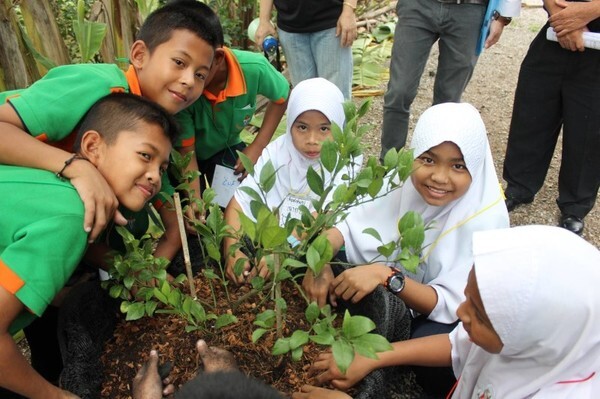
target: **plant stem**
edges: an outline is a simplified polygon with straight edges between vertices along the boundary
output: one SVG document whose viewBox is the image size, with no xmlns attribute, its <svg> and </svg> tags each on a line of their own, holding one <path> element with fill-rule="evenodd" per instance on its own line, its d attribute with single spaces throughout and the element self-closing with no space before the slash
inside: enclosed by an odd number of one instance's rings
<svg viewBox="0 0 600 399">
<path fill-rule="evenodd" d="M 253 289 L 239 298 L 234 302 L 232 304 L 232 311 L 235 311 L 241 304 L 246 302 L 247 300 L 256 295 L 264 291 L 264 290 L 269 291 L 273 284 L 273 282 L 269 282 L 264 286 L 262 290 L 257 290 Z"/>
<path fill-rule="evenodd" d="M 278 304 L 281 297 L 281 281 L 275 281 L 275 303 L 276 325 L 277 337 L 282 339 L 283 335 L 283 320 L 282 322 L 283 317 L 282 312 Z M 279 273 L 281 266 L 281 258 L 279 254 L 274 254 L 274 278 L 276 279 Z"/>
<path fill-rule="evenodd" d="M 185 266 L 190 289 L 190 294 L 195 301 L 197 298 L 197 294 L 192 271 L 186 232 L 185 229 L 183 215 L 179 193 L 175 191 L 173 197 L 175 204 L 178 222 L 179 229 L 182 245 Z"/>
</svg>

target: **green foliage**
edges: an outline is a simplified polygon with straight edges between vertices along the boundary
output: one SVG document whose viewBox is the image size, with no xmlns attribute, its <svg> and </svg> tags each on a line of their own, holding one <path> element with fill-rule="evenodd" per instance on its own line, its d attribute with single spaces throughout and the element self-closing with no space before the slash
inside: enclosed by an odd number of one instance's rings
<svg viewBox="0 0 600 399">
<path fill-rule="evenodd" d="M 106 34 L 107 26 L 103 23 L 89 21 L 85 19 L 85 4 L 83 0 L 78 0 L 77 7 L 77 18 L 73 20 L 73 30 L 80 52 L 82 62 L 90 62 L 100 48 L 103 40 Z"/>
<path fill-rule="evenodd" d="M 385 62 L 391 55 L 394 24 L 390 22 L 379 26 L 370 34 L 362 35 L 354 41 L 352 48 L 354 70 L 353 71 L 353 85 L 361 87 L 374 87 L 379 86 L 381 82 L 385 77 L 388 71 L 385 66 Z"/>
</svg>

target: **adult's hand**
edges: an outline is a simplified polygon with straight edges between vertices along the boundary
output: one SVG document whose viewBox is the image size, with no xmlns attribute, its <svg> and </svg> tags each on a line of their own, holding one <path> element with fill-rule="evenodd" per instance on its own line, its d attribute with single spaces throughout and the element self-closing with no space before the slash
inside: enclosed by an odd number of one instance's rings
<svg viewBox="0 0 600 399">
<path fill-rule="evenodd" d="M 505 25 L 498 20 L 493 20 L 491 24 L 488 36 L 485 42 L 485 48 L 487 49 L 491 47 L 498 42 L 502 34 Z"/>
<path fill-rule="evenodd" d="M 168 384 L 168 380 L 166 379 L 162 382 L 158 370 L 158 353 L 153 349 L 148 360 L 140 369 L 134 378 L 132 386 L 132 395 L 133 399 L 162 399 L 162 397 L 174 393 L 174 387 L 172 384 Z M 163 387 L 163 382 L 167 385 Z"/>
<path fill-rule="evenodd" d="M 270 21 L 266 21 L 260 20 L 258 27 L 255 33 L 255 42 L 261 50 L 263 48 L 262 44 L 265 38 L 270 35 L 272 36 L 276 36 L 276 32 L 274 26 Z"/>
<path fill-rule="evenodd" d="M 596 15 L 590 10 L 590 5 L 586 2 L 569 2 L 561 0 L 555 0 L 555 4 L 564 9 L 550 16 L 549 20 L 550 24 L 554 29 L 559 38 L 565 36 L 571 32 L 577 31 L 582 29 L 586 29 L 588 23 L 595 19 Z"/>
<path fill-rule="evenodd" d="M 357 28 L 356 19 L 355 15 L 353 11 L 349 11 L 343 10 L 338 20 L 336 26 L 336 37 L 340 37 L 340 42 L 343 47 L 351 47 L 354 41 L 357 37 Z"/>
<path fill-rule="evenodd" d="M 573 51 L 577 51 L 584 52 L 585 48 L 583 40 L 583 30 L 575 30 L 577 31 L 570 32 L 560 37 L 557 37 L 559 43 L 562 48 L 568 50 Z"/>
</svg>

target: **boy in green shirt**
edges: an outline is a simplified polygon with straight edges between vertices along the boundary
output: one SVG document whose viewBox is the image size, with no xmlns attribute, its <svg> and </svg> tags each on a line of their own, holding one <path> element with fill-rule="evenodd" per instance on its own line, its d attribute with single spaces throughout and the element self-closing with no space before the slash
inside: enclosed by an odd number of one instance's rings
<svg viewBox="0 0 600 399">
<path fill-rule="evenodd" d="M 69 136 L 79 121 L 95 101 L 111 92 L 124 91 L 143 96 L 157 103 L 173 114 L 192 104 L 201 94 L 213 60 L 215 48 L 222 42 L 222 31 L 218 18 L 212 10 L 203 3 L 192 1 L 175 1 L 151 13 L 142 26 L 130 51 L 131 68 L 124 74 L 115 64 L 86 64 L 61 66 L 51 69 L 47 75 L 25 90 L 6 93 L 7 103 L 0 106 L 0 163 L 23 166 L 57 172 L 69 157 L 72 140 Z M 89 233 L 89 240 L 93 241 L 111 218 L 119 203 L 108 184 L 98 171 L 85 162 L 73 162 L 63 175 L 69 179 L 80 195 L 85 207 L 84 230 Z M 116 219 L 121 225 L 126 222 L 121 215 L 117 215 Z M 48 146 L 48 142 L 55 142 L 56 147 Z"/>
<path fill-rule="evenodd" d="M 68 158 L 56 174 L 43 170 L 12 166 L 0 165 L 0 210 L 0 289 L 0 382 L 0 386 L 30 398 L 72 398 L 76 396 L 53 386 L 33 370 L 17 348 L 11 334 L 20 329 L 42 314 L 55 295 L 64 285 L 86 251 L 87 233 L 80 227 L 84 217 L 84 206 L 72 184 L 62 177 L 76 163 L 93 166 L 107 183 L 121 205 L 132 211 L 139 211 L 161 189 L 161 176 L 168 165 L 171 146 L 178 133 L 176 123 L 161 107 L 138 96 L 122 93 L 115 93 L 103 98 L 94 105 L 83 121 L 76 141 L 75 154 Z M 45 202 L 39 198 L 51 198 Z"/>
<path fill-rule="evenodd" d="M 274 68 L 262 54 L 222 47 L 216 49 L 215 58 L 202 95 L 194 104 L 176 115 L 182 131 L 182 138 L 176 145 L 182 154 L 194 151 L 196 156 L 188 166 L 188 170 L 199 170 L 211 184 L 216 164 L 233 168 L 236 174 L 244 173 L 244 168 L 237 156 L 236 150 L 242 151 L 253 163 L 257 161 L 264 148 L 270 141 L 285 111 L 290 89 L 289 84 L 285 77 Z M 246 147 L 240 137 L 240 133 L 252 118 L 255 112 L 258 94 L 270 99 L 265 112 L 263 123 L 254 141 Z M 201 191 L 199 178 L 191 185 L 197 196 Z"/>
</svg>

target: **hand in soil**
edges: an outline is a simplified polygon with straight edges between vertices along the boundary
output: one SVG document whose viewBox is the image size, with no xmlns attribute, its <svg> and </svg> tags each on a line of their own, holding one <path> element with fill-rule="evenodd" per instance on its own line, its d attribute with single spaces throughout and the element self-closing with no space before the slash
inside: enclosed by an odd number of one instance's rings
<svg viewBox="0 0 600 399">
<path fill-rule="evenodd" d="M 319 307 L 321 308 L 327 304 L 327 296 L 334 307 L 337 305 L 336 300 L 335 293 L 330 293 L 331 282 L 335 279 L 332 269 L 328 263 L 323 268 L 319 276 L 315 277 L 310 269 L 309 271 L 308 269 L 302 282 L 302 286 L 310 301 L 316 301 Z"/>
<path fill-rule="evenodd" d="M 156 351 L 151 350 L 149 359 L 138 372 L 133 381 L 132 394 L 133 399 L 160 399 L 164 396 L 174 393 L 174 387 L 172 384 L 168 384 L 168 379 L 161 380 L 158 368 L 158 355 Z"/>
<path fill-rule="evenodd" d="M 212 372 L 225 371 L 238 370 L 237 363 L 232 353 L 226 350 L 214 347 L 209 347 L 204 340 L 200 340 L 196 343 L 196 347 L 204 367 L 204 371 L 209 373 Z"/>
<path fill-rule="evenodd" d="M 335 390 L 331 390 L 323 388 L 313 386 L 309 385 L 303 385 L 300 392 L 297 392 L 292 395 L 292 399 L 352 399 L 351 397 L 343 392 Z"/>
</svg>

